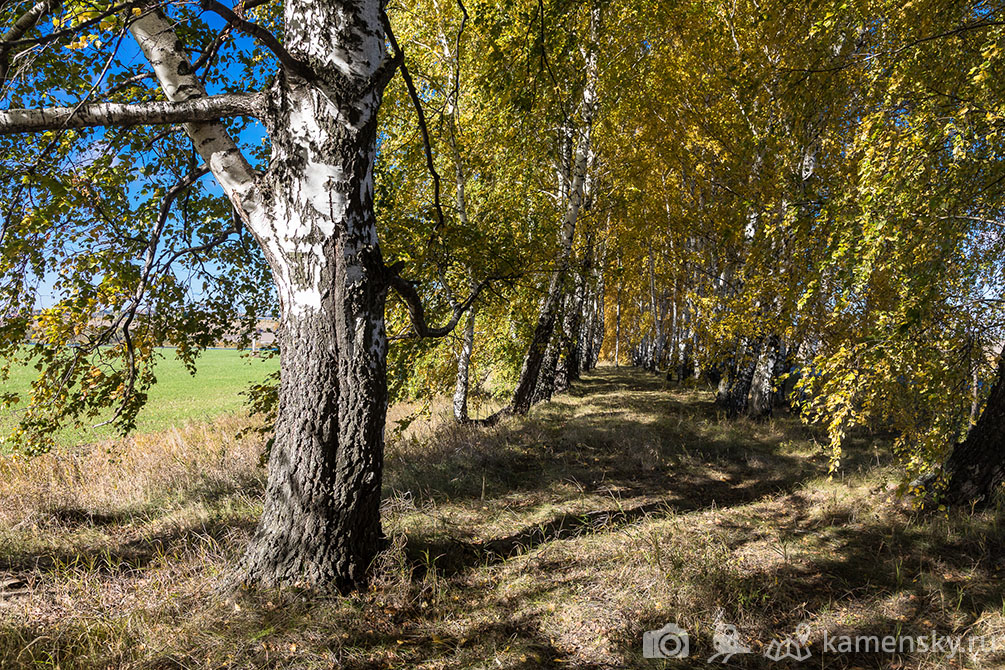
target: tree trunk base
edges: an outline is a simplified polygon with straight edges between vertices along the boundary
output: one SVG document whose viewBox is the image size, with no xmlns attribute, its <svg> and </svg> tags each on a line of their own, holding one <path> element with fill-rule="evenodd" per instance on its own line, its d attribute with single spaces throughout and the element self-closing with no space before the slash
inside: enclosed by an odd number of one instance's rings
<svg viewBox="0 0 1005 670">
<path fill-rule="evenodd" d="M 313 555 L 305 560 L 302 552 L 284 551 L 283 547 L 257 547 L 253 544 L 241 565 L 229 581 L 228 588 L 302 588 L 322 592 L 346 594 L 367 586 L 375 557 L 388 543 L 382 538 L 365 554 L 351 555 L 344 551 L 328 552 L 328 555 Z"/>
<path fill-rule="evenodd" d="M 1005 480 L 1005 445 L 1002 437 L 1005 433 L 1005 355 L 999 361 L 997 378 L 991 390 L 985 407 L 977 423 L 972 426 L 964 441 L 956 445 L 943 468 L 949 480 L 942 498 L 945 503 L 951 505 L 990 505 L 1001 494 Z"/>
</svg>

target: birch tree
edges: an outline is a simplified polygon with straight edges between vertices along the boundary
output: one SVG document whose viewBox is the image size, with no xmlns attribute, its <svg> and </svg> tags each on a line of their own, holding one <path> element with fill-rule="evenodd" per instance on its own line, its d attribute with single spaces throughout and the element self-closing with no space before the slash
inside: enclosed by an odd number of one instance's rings
<svg viewBox="0 0 1005 670">
<path fill-rule="evenodd" d="M 577 225 L 584 203 L 588 200 L 591 174 L 594 164 L 593 128 L 599 104 L 597 90 L 599 47 L 602 14 L 600 6 L 595 4 L 590 10 L 588 21 L 588 36 L 582 47 L 582 84 L 575 102 L 575 112 L 565 111 L 557 132 L 558 148 L 555 158 L 555 170 L 558 182 L 558 201 L 564 205 L 558 236 L 554 268 L 545 293 L 509 408 L 515 414 L 525 414 L 531 406 L 548 345 L 552 338 L 558 316 L 559 307 L 570 266 Z M 548 45 L 542 44 L 541 49 L 546 50 Z"/>
<path fill-rule="evenodd" d="M 53 167 L 48 190 L 25 176 L 32 189 L 7 189 L 3 249 L 51 234 L 33 213 L 35 192 L 67 202 L 78 174 L 68 165 L 114 141 L 116 129 L 161 126 L 141 150 L 157 156 L 157 142 L 167 136 L 192 160 L 191 172 L 161 198 L 162 215 L 150 229 L 141 224 L 131 230 L 150 257 L 158 258 L 164 243 L 159 228 L 176 217 L 171 205 L 203 175 L 211 175 L 229 207 L 204 202 L 199 214 L 210 222 L 187 253 L 195 254 L 225 233 L 248 236 L 268 265 L 280 311 L 281 384 L 263 514 L 238 574 L 246 583 L 350 588 L 360 584 L 383 541 L 379 513 L 387 388 L 384 301 L 392 289 L 402 296 L 418 336 L 442 336 L 454 327 L 475 297 L 461 297 L 440 328 L 427 324 L 418 291 L 399 275 L 403 263 L 385 265 L 373 211 L 377 116 L 384 91 L 401 62 L 381 0 L 289 0 L 276 7 L 250 1 L 232 8 L 212 0 L 200 4 L 132 2 L 96 6 L 45 1 L 7 5 L 8 30 L 2 43 L 6 108 L 0 114 L 0 134 L 20 133 L 34 138 L 24 146 L 7 144 L 8 156 Z M 39 357 L 42 376 L 21 425 L 30 430 L 32 418 L 71 398 L 66 391 L 88 385 L 87 373 L 108 381 L 103 400 L 123 407 L 124 426 L 142 403 L 141 386 L 153 382 L 152 373 L 135 384 L 134 365 L 165 339 L 194 344 L 191 335 L 158 333 L 136 343 L 137 324 L 152 321 L 156 312 L 144 299 L 150 277 L 137 272 L 125 251 L 119 273 L 102 273 L 88 294 L 77 289 L 57 305 L 87 304 L 73 314 L 88 345 L 69 354 L 59 336 L 45 339 Z M 6 253 L 4 269 L 11 300 L 29 290 L 27 272 Z M 5 324 L 4 347 L 10 353 L 39 319 L 27 316 Z M 257 150 L 233 118 L 256 119 L 265 131 L 264 152 Z M 136 177 L 165 168 L 170 153 L 129 174 Z M 48 309 L 40 319 L 60 325 L 71 312 Z M 58 87 L 57 78 L 69 74 L 87 83 Z M 66 206 L 70 216 L 87 217 L 76 201 Z M 222 52 L 230 55 L 229 67 L 213 67 Z M 41 147 L 34 160 L 23 153 Z"/>
</svg>

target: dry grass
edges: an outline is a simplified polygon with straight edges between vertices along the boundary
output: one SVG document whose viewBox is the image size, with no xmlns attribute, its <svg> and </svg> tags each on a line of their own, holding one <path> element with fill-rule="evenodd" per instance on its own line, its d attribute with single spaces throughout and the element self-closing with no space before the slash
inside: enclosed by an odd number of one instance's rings
<svg viewBox="0 0 1005 670">
<path fill-rule="evenodd" d="M 490 430 L 455 426 L 441 417 L 413 426 L 388 445 L 385 516 L 392 547 L 381 556 L 370 591 L 343 598 L 312 598 L 293 591 L 218 595 L 214 588 L 241 550 L 259 511 L 264 473 L 258 465 L 260 444 L 235 438 L 241 419 L 47 455 L 30 462 L 0 459 L 0 668 L 376 668 L 701 667 L 712 652 L 711 629 L 717 615 L 738 626 L 756 652 L 805 621 L 812 625 L 812 667 L 929 668 L 998 666 L 1002 657 L 820 653 L 822 632 L 1005 634 L 1001 516 L 998 510 L 967 517 L 918 517 L 888 492 L 892 469 L 873 440 L 861 435 L 837 478 L 826 478 L 826 460 L 809 432 L 788 417 L 764 423 L 731 422 L 716 414 L 704 392 L 667 388 L 654 376 L 605 368 L 526 419 L 511 419 Z M 641 659 L 641 635 L 670 621 L 691 631 L 693 657 L 683 662 Z M 774 667 L 757 655 L 734 657 L 736 667 Z"/>
</svg>

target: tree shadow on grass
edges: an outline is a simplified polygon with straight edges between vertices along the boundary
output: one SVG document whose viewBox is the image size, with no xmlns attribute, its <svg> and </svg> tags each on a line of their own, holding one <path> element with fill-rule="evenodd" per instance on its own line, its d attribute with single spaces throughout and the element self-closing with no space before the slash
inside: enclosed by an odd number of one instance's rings
<svg viewBox="0 0 1005 670">
<path fill-rule="evenodd" d="M 733 507 L 792 490 L 806 480 L 826 473 L 827 459 L 789 453 L 781 445 L 788 439 L 805 436 L 806 428 L 789 419 L 767 429 L 734 421 L 720 421 L 711 403 L 687 403 L 666 392 L 661 380 L 634 372 L 606 369 L 595 372 L 573 386 L 569 393 L 536 408 L 530 417 L 511 419 L 491 429 L 446 425 L 430 439 L 406 449 L 392 448 L 388 476 L 389 488 L 400 494 L 496 509 L 517 495 L 562 502 L 555 490 L 575 485 L 582 495 L 607 497 L 617 504 L 615 509 L 559 514 L 550 520 L 486 542 L 466 542 L 450 536 L 409 532 L 408 553 L 421 573 L 431 556 L 439 558 L 438 568 L 452 574 L 510 556 L 543 543 L 597 530 L 625 526 L 647 515 L 683 514 L 712 507 Z M 850 449 L 848 463 L 856 461 L 855 449 Z"/>
<path fill-rule="evenodd" d="M 141 519 L 146 516 L 133 511 L 124 511 L 102 512 L 91 509 L 70 506 L 52 507 L 46 514 L 55 524 L 70 527 L 99 527 L 121 525 L 132 523 L 139 518 Z"/>
<path fill-rule="evenodd" d="M 1003 667 L 1002 637 L 994 649 L 986 648 L 978 662 L 966 653 L 972 643 L 979 651 L 993 629 L 981 627 L 981 622 L 1002 612 L 1005 602 L 1005 560 L 1005 536 L 1000 532 L 1001 516 L 938 518 L 901 513 L 880 518 L 873 508 L 837 503 L 823 511 L 799 491 L 758 509 L 746 511 L 756 513 L 757 526 L 775 530 L 781 543 L 789 547 L 783 560 L 754 560 L 739 567 L 726 563 L 711 571 L 709 579 L 689 581 L 694 605 L 704 611 L 722 611 L 728 623 L 753 622 L 746 639 L 764 643 L 791 635 L 800 623 L 810 623 L 814 668 Z M 917 641 L 935 634 L 944 640 L 959 639 L 963 653 L 927 652 Z M 714 645 L 707 627 L 691 640 L 698 653 L 693 665 L 683 661 L 681 667 L 702 667 Z M 728 544 L 729 556 L 740 554 L 745 547 L 761 538 L 749 528 L 737 526 Z M 756 653 L 734 659 L 738 668 L 776 668 L 778 664 Z M 903 651 L 887 653 L 868 647 L 867 637 L 897 639 Z M 624 657 L 638 657 L 639 639 L 625 635 L 618 642 Z M 841 635 L 861 641 L 849 651 L 840 648 Z M 756 590 L 760 596 L 753 605 L 743 597 L 746 590 Z M 655 629 L 666 622 L 648 621 Z M 824 631 L 832 643 L 825 647 Z"/>
<path fill-rule="evenodd" d="M 412 578 L 422 578 L 430 568 L 435 568 L 438 574 L 448 577 L 454 576 L 470 568 L 494 564 L 532 550 L 540 545 L 559 540 L 567 540 L 594 533 L 615 531 L 638 520 L 652 516 L 662 516 L 673 512 L 666 502 L 659 502 L 642 505 L 628 509 L 605 510 L 561 515 L 545 523 L 527 527 L 511 535 L 482 542 L 467 542 L 447 537 L 427 538 L 408 536 L 405 548 L 405 554 L 412 568 Z"/>
<path fill-rule="evenodd" d="M 785 489 L 797 481 L 825 472 L 825 458 L 814 460 L 786 453 L 780 446 L 786 439 L 805 438 L 806 429 L 793 420 L 777 421 L 770 436 L 750 424 L 720 421 L 712 407 L 683 402 L 653 384 L 629 391 L 621 390 L 642 375 L 607 369 L 593 373 L 573 387 L 569 397 L 561 396 L 536 408 L 529 417 L 511 418 L 492 428 L 445 424 L 427 440 L 389 444 L 386 483 L 388 492 L 410 492 L 414 496 L 453 501 L 488 500 L 533 490 L 547 491 L 570 481 L 590 492 L 605 494 L 613 492 L 624 500 L 648 495 L 661 498 L 683 486 L 690 496 L 699 485 L 713 485 L 701 474 L 688 486 L 688 480 L 710 466 L 739 488 Z M 707 505 L 715 498 L 700 495 Z M 716 495 L 724 493 L 721 487 L 715 487 Z M 749 495 L 738 495 L 740 500 L 749 500 Z"/>
<path fill-rule="evenodd" d="M 760 480 L 740 489 L 730 481 L 707 478 L 694 478 L 663 490 L 669 494 L 656 501 L 628 507 L 559 515 L 544 523 L 528 526 L 508 536 L 480 542 L 468 542 L 448 536 L 425 536 L 413 533 L 407 537 L 406 552 L 416 577 L 421 577 L 429 567 L 431 558 L 438 572 L 450 577 L 471 568 L 489 565 L 526 552 L 549 542 L 572 539 L 594 533 L 613 532 L 644 519 L 680 515 L 712 508 L 727 508 L 753 502 L 766 496 L 774 496 L 794 485 L 795 480 L 781 476 Z"/>
</svg>

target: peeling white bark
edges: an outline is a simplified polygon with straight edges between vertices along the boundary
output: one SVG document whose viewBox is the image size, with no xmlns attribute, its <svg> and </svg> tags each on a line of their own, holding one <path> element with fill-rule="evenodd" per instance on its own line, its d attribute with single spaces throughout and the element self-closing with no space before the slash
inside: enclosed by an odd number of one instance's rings
<svg viewBox="0 0 1005 670">
<path fill-rule="evenodd" d="M 260 94 L 228 94 L 176 102 L 157 101 L 129 104 L 99 103 L 70 107 L 56 107 L 40 109 L 15 109 L 0 112 L 0 134 L 9 134 L 61 128 L 81 128 L 107 126 L 156 125 L 198 121 L 214 121 L 224 117 L 241 116 L 256 116 L 260 113 L 264 97 Z"/>
<path fill-rule="evenodd" d="M 260 195 L 257 190 L 254 172 L 223 124 L 218 121 L 185 123 L 185 128 L 195 147 L 244 221 L 256 235 L 263 236 Z M 149 62 L 168 101 L 175 103 L 186 103 L 206 97 L 205 89 L 193 70 L 172 25 L 159 9 L 146 12 L 130 24 L 130 31 Z"/>
</svg>

